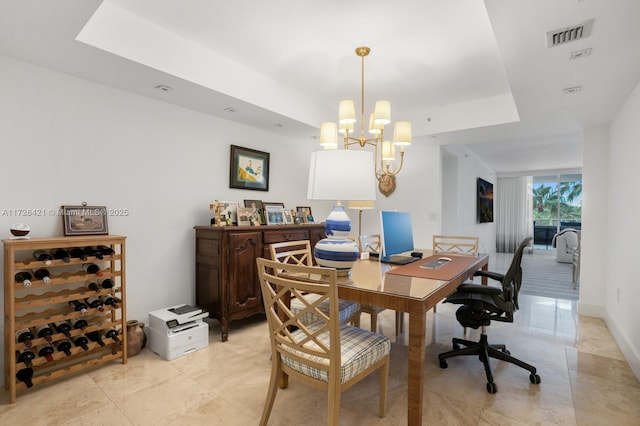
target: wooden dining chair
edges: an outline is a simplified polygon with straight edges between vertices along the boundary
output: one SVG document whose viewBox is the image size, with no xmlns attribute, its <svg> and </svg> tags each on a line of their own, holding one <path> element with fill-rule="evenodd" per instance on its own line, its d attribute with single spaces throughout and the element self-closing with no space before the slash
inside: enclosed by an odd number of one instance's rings
<svg viewBox="0 0 640 426">
<path fill-rule="evenodd" d="M 298 240 L 270 244 L 270 249 L 271 259 L 279 263 L 306 266 L 313 266 L 313 257 L 309 240 Z M 359 327 L 360 321 L 361 305 L 355 302 L 341 300 L 339 303 L 339 317 L 341 323 L 349 323 Z M 291 311 L 298 312 L 304 310 L 304 304 L 299 300 L 292 298 L 291 303 Z M 310 311 L 307 317 L 303 318 L 306 323 L 311 323 L 319 320 Z M 327 313 L 329 308 L 328 302 L 319 307 Z M 276 273 L 280 272 L 281 268 L 277 268 Z"/>
<path fill-rule="evenodd" d="M 261 418 L 260 425 L 267 425 L 275 400 L 282 374 L 308 385 L 327 392 L 327 425 L 338 425 L 341 397 L 343 392 L 373 372 L 379 371 L 379 416 L 384 417 L 386 413 L 390 344 L 389 339 L 377 333 L 340 323 L 337 278 L 337 270 L 332 268 L 291 264 L 258 258 L 257 264 L 263 300 L 269 328 L 272 366 L 269 386 Z M 295 313 L 288 305 L 288 294 L 292 294 L 305 306 Z M 309 316 L 318 317 L 317 321 L 310 324 L 302 319 Z M 326 304 L 330 308 L 325 311 Z"/>
<path fill-rule="evenodd" d="M 368 252 L 370 256 L 379 256 L 381 249 L 381 240 L 379 234 L 372 234 L 370 235 L 362 235 L 358 237 L 358 242 L 360 253 Z M 377 331 L 377 324 L 378 314 L 385 310 L 384 308 L 371 305 L 363 304 L 361 307 L 361 312 L 366 313 L 370 315 L 371 331 Z M 396 319 L 395 332 L 397 337 L 399 333 L 403 332 L 404 318 L 403 312 L 399 311 L 396 311 Z"/>
<path fill-rule="evenodd" d="M 433 235 L 433 254 L 440 253 L 458 254 L 474 256 L 478 256 L 479 237 L 463 236 L 437 235 Z"/>
</svg>

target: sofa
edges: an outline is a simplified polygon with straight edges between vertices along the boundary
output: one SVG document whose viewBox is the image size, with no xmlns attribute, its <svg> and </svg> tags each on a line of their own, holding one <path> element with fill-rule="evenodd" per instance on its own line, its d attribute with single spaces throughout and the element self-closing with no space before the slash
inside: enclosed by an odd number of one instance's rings
<svg viewBox="0 0 640 426">
<path fill-rule="evenodd" d="M 573 263 L 574 255 L 579 249 L 580 231 L 572 228 L 567 228 L 554 235 L 552 242 L 552 246 L 556 249 L 556 261 L 562 263 Z"/>
</svg>

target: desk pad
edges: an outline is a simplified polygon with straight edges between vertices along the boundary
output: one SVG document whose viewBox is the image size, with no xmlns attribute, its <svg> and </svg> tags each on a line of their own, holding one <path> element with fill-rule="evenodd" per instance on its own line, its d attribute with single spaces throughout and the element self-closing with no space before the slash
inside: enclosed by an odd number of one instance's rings
<svg viewBox="0 0 640 426">
<path fill-rule="evenodd" d="M 478 257 L 446 254 L 447 255 L 433 255 L 418 261 L 389 270 L 387 274 L 401 275 L 422 278 L 441 280 L 451 280 L 467 269 L 471 265 L 478 261 Z M 423 265 L 436 261 L 444 256 L 452 260 L 441 266 L 436 268 L 420 267 Z"/>
</svg>

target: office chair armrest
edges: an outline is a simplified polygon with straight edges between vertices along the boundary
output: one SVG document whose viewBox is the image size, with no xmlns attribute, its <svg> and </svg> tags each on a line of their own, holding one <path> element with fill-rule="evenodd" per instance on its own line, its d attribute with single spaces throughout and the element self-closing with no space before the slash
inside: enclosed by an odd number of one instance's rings
<svg viewBox="0 0 640 426">
<path fill-rule="evenodd" d="M 503 290 L 499 288 L 486 285 L 474 284 L 462 284 L 458 287 L 457 292 L 470 293 L 481 294 L 493 296 L 501 294 Z"/>
<path fill-rule="evenodd" d="M 480 270 L 476 272 L 475 271 L 474 276 L 485 277 L 492 279 L 496 281 L 501 282 L 504 280 L 505 275 L 500 273 Z"/>
</svg>

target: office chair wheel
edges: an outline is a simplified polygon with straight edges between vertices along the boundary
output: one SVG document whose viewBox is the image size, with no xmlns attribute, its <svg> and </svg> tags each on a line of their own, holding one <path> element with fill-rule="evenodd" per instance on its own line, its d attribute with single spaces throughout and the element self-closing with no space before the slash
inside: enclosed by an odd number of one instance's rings
<svg viewBox="0 0 640 426">
<path fill-rule="evenodd" d="M 439 362 L 440 368 L 445 369 L 448 367 L 448 363 L 447 363 L 446 359 L 441 359 Z"/>
<path fill-rule="evenodd" d="M 530 374 L 530 382 L 533 384 L 539 384 L 541 383 L 541 379 L 539 375 L 537 374 Z"/>
<path fill-rule="evenodd" d="M 495 394 L 497 391 L 497 386 L 496 384 L 492 382 L 488 382 L 486 386 L 487 392 L 491 394 Z"/>
</svg>

